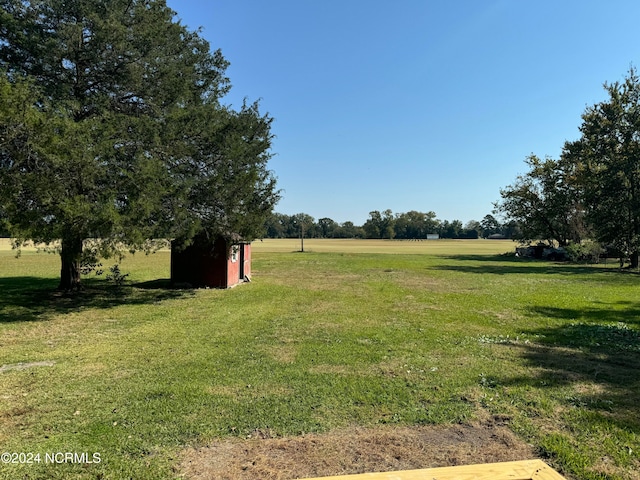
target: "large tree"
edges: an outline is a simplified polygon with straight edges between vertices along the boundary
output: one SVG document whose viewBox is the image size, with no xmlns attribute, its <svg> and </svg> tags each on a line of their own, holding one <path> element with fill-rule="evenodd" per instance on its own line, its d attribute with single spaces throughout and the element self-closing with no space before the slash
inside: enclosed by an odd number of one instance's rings
<svg viewBox="0 0 640 480">
<path fill-rule="evenodd" d="M 173 116 L 167 142 L 182 147 L 167 160 L 172 189 L 171 206 L 168 210 L 171 214 L 172 231 L 180 223 L 176 236 L 178 241 L 174 244 L 187 244 L 195 233 L 204 234 L 212 240 L 219 236 L 234 238 L 238 236 L 249 241 L 266 234 L 266 223 L 279 196 L 275 179 L 266 166 L 271 156 L 270 152 L 272 136 L 270 130 L 272 119 L 259 113 L 258 103 L 244 104 L 238 112 L 226 107 L 204 105 L 196 108 L 182 109 L 178 118 Z"/>
<path fill-rule="evenodd" d="M 86 239 L 99 239 L 101 251 L 105 256 L 124 245 L 131 249 L 143 247 L 153 237 L 179 237 L 185 242 L 199 230 L 256 236 L 277 197 L 274 180 L 266 168 L 271 138 L 269 117 L 260 115 L 256 105 L 244 105 L 239 112 L 219 104 L 229 87 L 225 74 L 227 63 L 219 51 L 211 52 L 207 42 L 175 20 L 175 13 L 161 0 L 0 0 L 0 73 L 2 93 L 0 111 L 0 210 L 18 241 L 61 242 L 61 289 L 74 289 L 80 287 L 80 264 Z"/>
<path fill-rule="evenodd" d="M 603 243 L 612 245 L 630 257 L 632 267 L 637 267 L 640 248 L 640 79 L 635 69 L 631 67 L 624 81 L 603 85 L 610 98 L 586 109 L 582 117 L 583 121 L 580 127 L 581 138 L 574 142 L 567 142 L 562 156 L 574 166 L 581 180 L 588 219 L 598 240 Z"/>
<path fill-rule="evenodd" d="M 519 239 L 527 241 L 542 240 L 555 241 L 561 246 L 565 246 L 572 242 L 579 242 L 585 233 L 584 212 L 580 190 L 572 165 L 563 158 L 559 160 L 548 158 L 542 159 L 532 154 L 525 160 L 530 169 L 526 174 L 518 176 L 514 184 L 500 190 L 502 201 L 495 203 L 496 213 L 501 213 L 510 221 L 516 221 L 520 227 Z"/>
</svg>

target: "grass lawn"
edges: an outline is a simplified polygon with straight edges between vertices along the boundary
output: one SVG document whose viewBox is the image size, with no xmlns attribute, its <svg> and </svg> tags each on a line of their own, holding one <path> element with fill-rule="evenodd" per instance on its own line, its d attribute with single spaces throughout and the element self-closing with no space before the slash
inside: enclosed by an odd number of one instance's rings
<svg viewBox="0 0 640 480">
<path fill-rule="evenodd" d="M 616 264 L 591 266 L 528 261 L 498 254 L 514 248 L 511 242 L 463 241 L 404 242 L 388 241 L 305 241 L 305 253 L 297 253 L 299 241 L 254 242 L 253 282 L 230 290 L 168 290 L 163 280 L 169 276 L 169 253 L 127 257 L 120 268 L 129 275 L 128 286 L 117 290 L 102 279 L 87 278 L 81 296 L 66 296 L 56 293 L 59 258 L 26 250 L 18 259 L 6 247 L 0 254 L 0 451 L 34 453 L 31 464 L 1 463 L 0 478 L 126 478 L 145 479 L 174 478 L 181 450 L 219 439 L 268 432 L 270 436 L 289 436 L 355 427 L 465 423 L 490 415 L 502 418 L 517 435 L 534 445 L 548 462 L 571 479 L 637 479 L 640 468 L 640 299 L 640 275 L 618 271 Z M 85 453 L 94 463 L 48 462 L 44 455 L 59 452 Z"/>
</svg>

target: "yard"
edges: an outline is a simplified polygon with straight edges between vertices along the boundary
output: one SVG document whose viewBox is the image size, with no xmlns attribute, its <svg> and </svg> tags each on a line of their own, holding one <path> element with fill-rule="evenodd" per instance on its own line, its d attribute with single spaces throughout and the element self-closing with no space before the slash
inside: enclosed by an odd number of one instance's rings
<svg viewBox="0 0 640 480">
<path fill-rule="evenodd" d="M 230 290 L 169 290 L 169 252 L 127 257 L 121 267 L 129 283 L 120 289 L 89 275 L 79 298 L 56 293 L 59 257 L 25 250 L 19 259 L 6 247 L 0 251 L 0 450 L 25 454 L 1 458 L 0 478 L 213 478 L 275 478 L 352 473 L 375 469 L 412 468 L 540 457 L 570 479 L 638 479 L 640 468 L 640 325 L 639 274 L 617 269 L 617 261 L 606 265 L 573 265 L 521 260 L 501 253 L 514 250 L 514 243 L 497 241 L 305 241 L 305 253 L 298 253 L 299 240 L 267 240 L 254 242 L 253 282 Z"/>
</svg>

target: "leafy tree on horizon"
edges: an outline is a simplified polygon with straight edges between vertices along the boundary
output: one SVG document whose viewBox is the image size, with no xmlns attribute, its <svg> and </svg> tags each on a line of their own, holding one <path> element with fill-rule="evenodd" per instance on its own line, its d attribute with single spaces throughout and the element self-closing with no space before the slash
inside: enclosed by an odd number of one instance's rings
<svg viewBox="0 0 640 480">
<path fill-rule="evenodd" d="M 487 214 L 483 218 L 480 223 L 482 230 L 482 235 L 485 239 L 494 234 L 502 234 L 503 232 L 502 226 L 498 220 L 491 214 Z"/>
<path fill-rule="evenodd" d="M 333 238 L 337 229 L 339 228 L 339 224 L 335 221 L 328 217 L 324 217 L 319 219 L 317 223 L 320 235 L 323 238 Z"/>
<path fill-rule="evenodd" d="M 435 212 L 431 211 L 424 213 L 413 210 L 405 213 L 397 214 L 394 223 L 395 238 L 402 239 L 426 239 L 428 234 L 433 234 L 438 232 L 440 226 L 440 222 L 436 218 Z"/>
<path fill-rule="evenodd" d="M 369 218 L 363 226 L 367 238 L 380 239 L 384 238 L 387 239 L 393 239 L 395 234 L 394 228 L 395 224 L 395 219 L 391 210 L 387 209 L 382 213 L 376 210 L 369 212 Z"/>
<path fill-rule="evenodd" d="M 464 227 L 460 220 L 455 220 L 451 221 L 445 220 L 441 225 L 439 234 L 443 238 L 458 238 L 460 234 Z"/>
<path fill-rule="evenodd" d="M 363 228 L 360 226 L 356 226 L 353 222 L 349 221 L 345 221 L 339 225 L 336 229 L 334 233 L 335 238 L 365 238 L 365 234 Z"/>
<path fill-rule="evenodd" d="M 463 230 L 459 233 L 458 238 L 473 239 L 477 239 L 481 237 L 482 231 L 482 227 L 479 221 L 475 220 L 469 220 L 464 226 Z"/>
</svg>

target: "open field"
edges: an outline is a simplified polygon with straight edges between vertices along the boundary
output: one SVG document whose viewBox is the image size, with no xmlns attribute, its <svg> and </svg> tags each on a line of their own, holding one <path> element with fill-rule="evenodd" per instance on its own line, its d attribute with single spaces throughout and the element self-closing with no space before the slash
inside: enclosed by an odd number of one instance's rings
<svg viewBox="0 0 640 480">
<path fill-rule="evenodd" d="M 378 253 L 401 254 L 454 254 L 463 251 L 472 251 L 476 254 L 499 254 L 511 250 L 515 250 L 515 243 L 508 241 L 484 240 L 438 240 L 434 241 L 382 240 L 336 239 L 304 239 L 305 252 L 328 253 L 332 252 L 351 253 Z M 299 251 L 301 247 L 300 239 L 266 239 L 254 241 L 253 246 L 254 251 L 260 253 L 287 253 Z M 0 238 L 0 252 L 12 251 L 11 239 Z M 31 244 L 21 249 L 25 252 L 32 252 L 37 250 L 36 246 Z"/>
<path fill-rule="evenodd" d="M 640 398 L 640 276 L 609 266 L 571 265 L 529 261 L 498 255 L 515 247 L 511 242 L 455 241 L 420 242 L 364 241 L 305 242 L 306 253 L 297 253 L 299 241 L 267 241 L 254 243 L 253 282 L 230 290 L 168 290 L 169 253 L 130 256 L 121 264 L 130 284 L 119 290 L 102 279 L 86 278 L 86 290 L 76 297 L 56 293 L 59 258 L 26 250 L 19 259 L 9 250 L 0 252 L 0 443 L 2 451 L 40 454 L 40 461 L 0 463 L 0 478 L 267 478 L 281 479 L 361 472 L 365 469 L 421 468 L 538 456 L 572 479 L 640 479 L 640 418 L 636 399 Z M 45 462 L 45 454 L 60 452 L 87 453 L 82 462 Z"/>
<path fill-rule="evenodd" d="M 418 241 L 402 240 L 318 239 L 304 239 L 304 246 L 305 252 L 318 253 L 374 253 L 452 255 L 467 251 L 477 254 L 500 254 L 510 251 L 515 251 L 516 244 L 512 241 L 480 240 L 426 240 Z M 300 239 L 267 239 L 253 243 L 254 252 L 286 253 L 299 251 L 301 247 Z"/>
<path fill-rule="evenodd" d="M 12 251 L 12 243 L 11 239 L 7 238 L 0 238 L 0 252 L 3 252 Z M 35 251 L 37 250 L 37 246 L 36 246 L 31 243 L 24 247 L 23 248 L 24 251 Z M 40 245 L 43 246 L 45 245 Z"/>
</svg>

